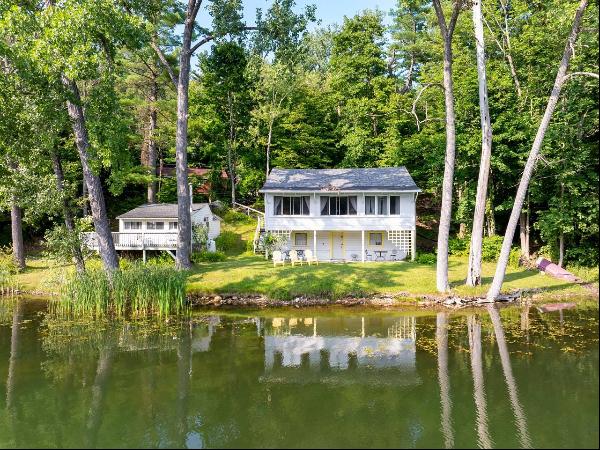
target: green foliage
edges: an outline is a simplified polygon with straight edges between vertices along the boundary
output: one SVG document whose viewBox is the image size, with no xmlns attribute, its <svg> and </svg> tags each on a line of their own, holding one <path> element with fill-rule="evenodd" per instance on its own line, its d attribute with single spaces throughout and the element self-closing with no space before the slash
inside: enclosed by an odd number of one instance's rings
<svg viewBox="0 0 600 450">
<path fill-rule="evenodd" d="M 0 247 L 0 295 L 4 289 L 14 287 L 15 282 L 14 277 L 19 271 L 19 269 L 15 262 L 13 256 L 11 247 Z"/>
<path fill-rule="evenodd" d="M 193 263 L 197 264 L 203 262 L 220 262 L 224 261 L 228 258 L 224 253 L 219 251 L 215 252 L 205 251 L 199 251 L 201 252 L 196 252 L 192 255 L 192 259 Z"/>
<path fill-rule="evenodd" d="M 85 260 L 93 253 L 83 245 L 80 238 L 80 233 L 84 231 L 89 231 L 87 221 L 78 221 L 75 231 L 69 231 L 64 224 L 56 225 L 54 228 L 47 230 L 44 236 L 46 250 L 45 255 L 49 258 L 58 262 L 69 262 L 73 260 L 74 249 L 80 249 Z"/>
<path fill-rule="evenodd" d="M 193 244 L 205 250 L 209 240 L 208 235 L 208 227 L 203 224 L 194 224 L 192 228 L 192 236 Z"/>
<path fill-rule="evenodd" d="M 129 314 L 138 315 L 156 315 L 160 317 L 184 313 L 186 309 L 185 286 L 188 274 L 173 267 L 168 268 L 155 265 L 146 266 L 138 263 L 112 273 L 110 278 L 104 270 L 96 269 L 89 270 L 84 274 L 77 274 L 67 281 L 63 288 L 63 295 L 58 307 L 61 311 L 68 314 L 101 316 L 108 315 L 124 316 Z"/>
<path fill-rule="evenodd" d="M 254 220 L 253 218 L 239 211 L 233 209 L 229 209 L 221 216 L 225 223 L 234 225 L 237 224 L 244 224 L 253 222 Z"/>
<path fill-rule="evenodd" d="M 420 264 L 425 264 L 430 265 L 435 264 L 437 259 L 435 254 L 433 253 L 418 253 L 416 256 L 415 261 Z"/>
<path fill-rule="evenodd" d="M 240 239 L 239 235 L 237 233 L 230 231 L 222 231 L 220 235 L 215 239 L 215 242 L 217 250 L 223 252 L 227 252 L 233 250 L 238 246 Z"/>
<path fill-rule="evenodd" d="M 470 242 L 470 237 L 463 238 L 450 238 L 448 245 L 449 250 L 449 254 L 459 256 L 466 256 L 469 254 Z"/>
<path fill-rule="evenodd" d="M 484 237 L 482 244 L 482 261 L 490 262 L 494 262 L 498 259 L 501 249 L 503 240 L 502 236 L 495 235 L 490 237 Z"/>
</svg>

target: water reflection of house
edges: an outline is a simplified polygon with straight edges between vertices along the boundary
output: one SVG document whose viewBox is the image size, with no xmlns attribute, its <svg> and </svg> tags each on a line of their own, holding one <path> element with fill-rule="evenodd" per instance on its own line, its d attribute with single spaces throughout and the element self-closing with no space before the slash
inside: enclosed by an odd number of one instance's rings
<svg viewBox="0 0 600 450">
<path fill-rule="evenodd" d="M 276 318 L 265 324 L 264 343 L 266 380 L 282 382 L 333 381 L 337 378 L 341 381 L 348 383 L 366 381 L 375 376 L 379 382 L 410 383 L 418 382 L 416 371 L 416 330 L 414 317 L 389 318 L 357 318 Z"/>
</svg>

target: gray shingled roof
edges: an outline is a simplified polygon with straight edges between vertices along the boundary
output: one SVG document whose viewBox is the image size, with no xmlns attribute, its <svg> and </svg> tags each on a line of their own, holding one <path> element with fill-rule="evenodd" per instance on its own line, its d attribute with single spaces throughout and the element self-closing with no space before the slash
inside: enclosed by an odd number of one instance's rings
<svg viewBox="0 0 600 450">
<path fill-rule="evenodd" d="M 420 191 L 405 167 L 396 167 L 392 168 L 364 168 L 342 169 L 273 169 L 270 173 L 260 192 L 273 191 L 321 191 L 354 190 L 410 191 Z"/>
<path fill-rule="evenodd" d="M 154 204 L 144 204 L 118 216 L 117 219 L 151 219 L 155 218 L 160 219 L 175 219 L 178 217 L 177 210 L 177 204 L 165 203 L 158 203 Z M 194 211 L 200 209 L 208 203 L 194 203 L 192 208 Z"/>
</svg>

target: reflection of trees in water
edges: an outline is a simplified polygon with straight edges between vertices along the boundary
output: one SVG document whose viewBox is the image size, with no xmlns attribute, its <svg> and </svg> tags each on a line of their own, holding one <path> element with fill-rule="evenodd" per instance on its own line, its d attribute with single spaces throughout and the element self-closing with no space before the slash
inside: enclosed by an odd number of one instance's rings
<svg viewBox="0 0 600 450">
<path fill-rule="evenodd" d="M 520 444 L 522 448 L 531 448 L 532 444 L 528 433 L 526 417 L 520 402 L 516 383 L 512 371 L 512 367 L 500 314 L 494 305 L 488 305 L 487 309 L 493 325 L 500 356 L 503 371 L 508 390 L 509 397 L 518 431 Z"/>
<path fill-rule="evenodd" d="M 450 448 L 454 447 L 454 437 L 451 414 L 452 410 L 452 403 L 450 393 L 450 383 L 448 371 L 448 314 L 444 312 L 439 312 L 436 317 L 436 340 L 438 352 L 438 377 L 440 393 L 441 409 L 441 426 L 445 447 Z"/>
<path fill-rule="evenodd" d="M 481 333 L 481 322 L 478 316 L 470 315 L 467 319 L 470 351 L 471 357 L 471 365 L 474 387 L 474 398 L 476 409 L 476 414 L 478 442 L 480 448 L 492 448 L 492 441 L 489 435 L 488 429 L 487 406 L 485 393 L 482 360 Z"/>
<path fill-rule="evenodd" d="M 9 364 L 6 385 L 6 407 L 16 448 L 19 446 L 18 435 L 16 428 L 16 420 L 17 422 L 15 403 L 15 394 L 16 384 L 18 380 L 17 371 L 18 361 L 20 357 L 20 350 L 19 333 L 23 312 L 23 306 L 21 301 L 12 306 L 13 314 L 11 329 L 11 340 Z"/>
</svg>

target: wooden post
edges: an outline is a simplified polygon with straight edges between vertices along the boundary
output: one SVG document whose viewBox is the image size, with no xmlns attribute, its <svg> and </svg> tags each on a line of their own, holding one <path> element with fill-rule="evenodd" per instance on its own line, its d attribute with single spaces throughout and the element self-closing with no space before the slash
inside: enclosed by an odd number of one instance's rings
<svg viewBox="0 0 600 450">
<path fill-rule="evenodd" d="M 365 261 L 365 234 L 364 230 L 361 230 L 361 241 L 362 259 L 363 264 Z"/>
<path fill-rule="evenodd" d="M 413 261 L 415 260 L 416 248 L 416 225 L 415 228 L 412 229 L 411 234 L 411 261 Z"/>
</svg>

